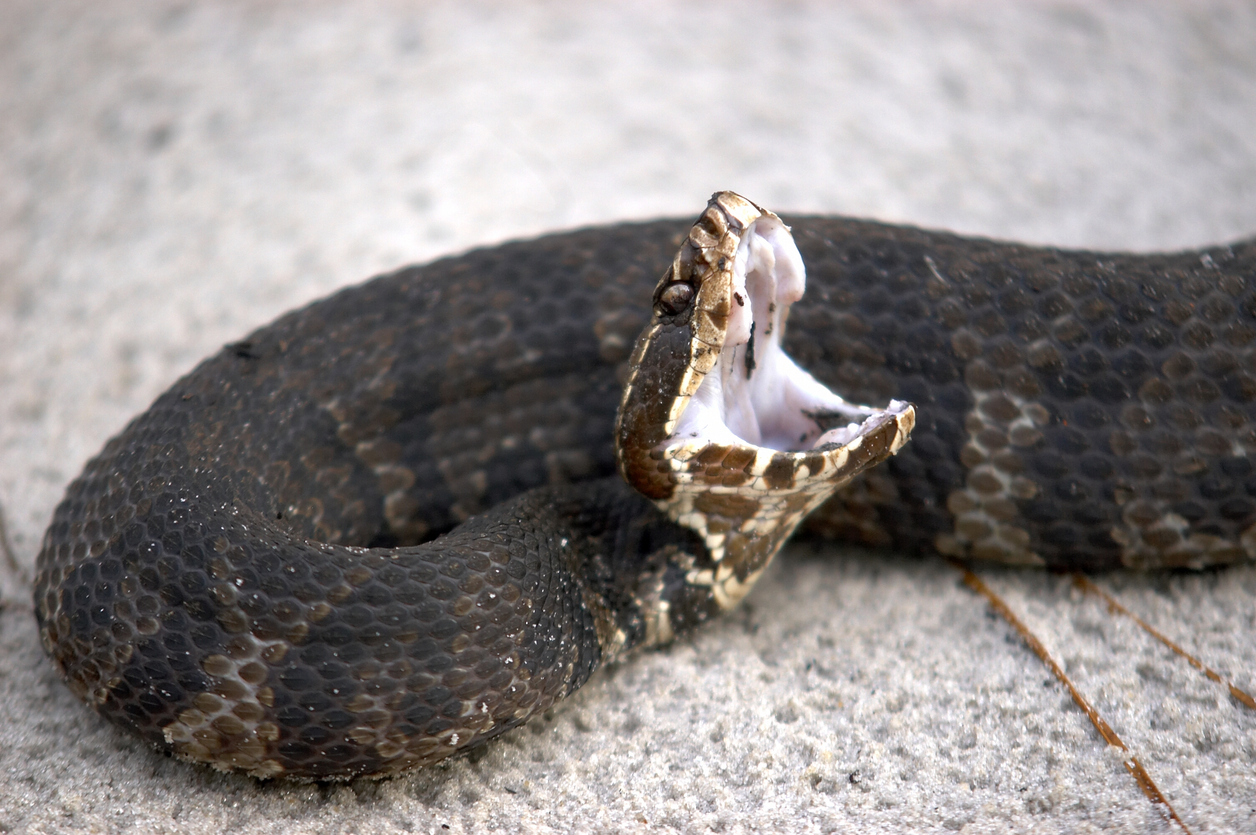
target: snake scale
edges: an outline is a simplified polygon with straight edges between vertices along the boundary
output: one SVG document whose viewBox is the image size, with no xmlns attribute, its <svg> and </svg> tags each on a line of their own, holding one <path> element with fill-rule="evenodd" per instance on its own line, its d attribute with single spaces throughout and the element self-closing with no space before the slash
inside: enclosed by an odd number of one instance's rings
<svg viewBox="0 0 1256 835">
<path fill-rule="evenodd" d="M 577 689 L 597 667 L 635 647 L 661 644 L 735 604 L 806 514 L 812 531 L 877 546 L 1063 569 L 1195 567 L 1256 559 L 1256 240 L 1176 254 L 1104 254 L 1023 246 L 843 218 L 795 217 L 788 224 L 731 193 L 718 194 L 694 226 L 671 220 L 588 229 L 488 248 L 382 276 L 290 313 L 202 362 L 92 458 L 55 512 L 38 559 L 34 598 L 44 647 L 73 691 L 103 715 L 169 753 L 266 778 L 335 779 L 395 773 L 483 743 Z"/>
</svg>

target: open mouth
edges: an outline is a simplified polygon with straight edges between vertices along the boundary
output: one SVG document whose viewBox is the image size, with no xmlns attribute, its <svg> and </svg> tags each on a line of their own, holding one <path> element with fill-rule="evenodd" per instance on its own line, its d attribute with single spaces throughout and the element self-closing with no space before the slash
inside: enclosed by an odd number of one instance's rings
<svg viewBox="0 0 1256 835">
<path fill-rule="evenodd" d="M 790 307 L 805 294 L 803 261 L 786 226 L 775 216 L 733 192 L 714 195 L 655 290 L 655 316 L 633 350 L 636 371 L 625 388 L 617 430 L 617 451 L 624 480 L 658 506 L 672 522 L 701 537 L 703 548 L 684 557 L 684 582 L 724 611 L 742 597 L 803 519 L 849 481 L 897 452 L 910 436 L 916 415 L 911 404 L 895 400 L 883 409 L 848 403 L 793 362 L 781 348 Z M 654 642 L 665 640 L 672 630 L 665 605 L 655 609 Z"/>
<path fill-rule="evenodd" d="M 806 270 L 788 229 L 776 216 L 764 215 L 755 220 L 742 234 L 731 273 L 729 315 L 724 344 L 715 366 L 708 372 L 686 406 L 672 435 L 677 439 L 733 446 L 750 446 L 788 452 L 803 452 L 849 445 L 910 409 L 908 403 L 894 400 L 884 409 L 852 404 L 824 386 L 790 358 L 780 347 L 790 306 L 804 296 Z"/>
</svg>

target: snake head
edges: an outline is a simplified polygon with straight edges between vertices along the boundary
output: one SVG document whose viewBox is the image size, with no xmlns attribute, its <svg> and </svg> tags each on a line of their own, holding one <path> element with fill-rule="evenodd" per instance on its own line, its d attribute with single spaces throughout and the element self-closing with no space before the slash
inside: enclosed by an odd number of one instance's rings
<svg viewBox="0 0 1256 835">
<path fill-rule="evenodd" d="M 858 474 L 895 453 L 908 438 L 916 417 L 912 405 L 892 400 L 884 409 L 849 403 L 795 364 L 781 348 L 790 306 L 805 293 L 805 267 L 787 226 L 774 214 L 731 192 L 714 194 L 654 292 L 652 318 L 635 347 L 615 431 L 621 473 L 635 489 L 653 500 L 676 522 L 702 534 L 716 563 L 731 549 L 742 553 L 750 565 L 766 563 L 806 514 Z"/>
</svg>

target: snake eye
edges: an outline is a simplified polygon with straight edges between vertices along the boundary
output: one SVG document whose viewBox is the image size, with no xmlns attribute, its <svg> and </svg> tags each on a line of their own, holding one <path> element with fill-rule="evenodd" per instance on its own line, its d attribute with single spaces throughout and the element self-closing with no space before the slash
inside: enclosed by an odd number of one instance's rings
<svg viewBox="0 0 1256 835">
<path fill-rule="evenodd" d="M 694 289 L 690 284 L 679 282 L 666 286 L 659 295 L 658 302 L 658 309 L 667 315 L 675 316 L 686 310 L 692 301 L 694 294 Z"/>
</svg>

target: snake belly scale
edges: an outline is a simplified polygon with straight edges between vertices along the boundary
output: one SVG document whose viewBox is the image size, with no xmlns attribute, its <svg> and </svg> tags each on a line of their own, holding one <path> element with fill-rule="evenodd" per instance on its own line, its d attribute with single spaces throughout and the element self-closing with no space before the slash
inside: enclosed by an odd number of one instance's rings
<svg viewBox="0 0 1256 835">
<path fill-rule="evenodd" d="M 1256 559 L 1256 242 L 1164 255 L 1101 254 L 1029 247 L 839 218 L 780 220 L 734 194 L 720 193 L 693 227 L 672 220 L 590 229 L 487 249 L 382 276 L 289 314 L 201 363 L 92 458 L 55 513 L 37 563 L 35 604 L 45 648 L 73 691 L 104 715 L 166 752 L 259 776 L 332 779 L 395 773 L 483 743 L 577 689 L 598 666 L 632 648 L 662 643 L 735 604 L 806 513 L 813 531 L 879 546 L 1058 568 L 1193 567 Z"/>
</svg>

